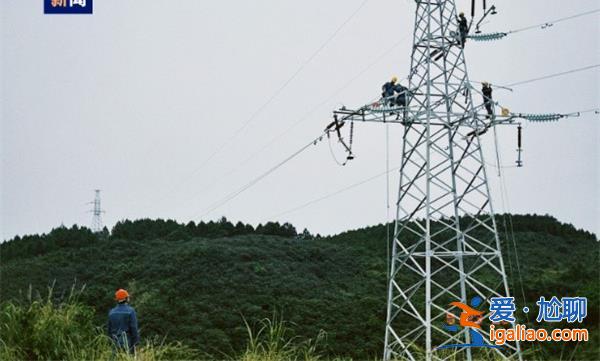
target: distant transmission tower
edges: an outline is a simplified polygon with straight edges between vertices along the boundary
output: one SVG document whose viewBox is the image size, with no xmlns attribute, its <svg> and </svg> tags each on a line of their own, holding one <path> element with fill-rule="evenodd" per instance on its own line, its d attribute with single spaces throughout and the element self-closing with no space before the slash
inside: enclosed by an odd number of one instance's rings
<svg viewBox="0 0 600 361">
<path fill-rule="evenodd" d="M 98 233 L 102 231 L 103 227 L 102 219 L 102 215 L 105 211 L 101 207 L 100 189 L 95 189 L 95 197 L 93 201 L 88 204 L 93 204 L 93 209 L 89 211 L 93 213 L 92 219 L 91 228 L 93 232 Z"/>
<path fill-rule="evenodd" d="M 458 19 L 454 0 L 417 0 L 411 63 L 405 106 L 396 104 L 396 99 L 382 99 L 353 110 L 344 107 L 334 112 L 334 121 L 327 127 L 327 132 L 335 132 L 348 154 L 348 160 L 352 159 L 353 122 L 400 123 L 404 128 L 399 191 L 390 265 L 383 360 L 400 359 L 416 360 L 477 359 L 483 352 L 494 353 L 502 359 L 522 359 L 519 343 L 505 343 L 502 348 L 472 348 L 451 346 L 469 344 L 473 335 L 468 328 L 449 329 L 443 326 L 449 320 L 456 319 L 456 309 L 449 304 L 455 301 L 468 304 L 475 296 L 488 302 L 491 297 L 509 297 L 509 291 L 479 137 L 495 125 L 516 124 L 515 119 L 520 118 L 536 121 L 557 119 L 566 115 L 555 114 L 539 115 L 514 114 L 503 108 L 501 114 L 488 114 L 484 104 L 474 105 L 472 94 L 477 91 L 469 82 L 463 49 L 459 43 Z M 341 128 L 350 122 L 349 143 L 341 137 Z M 488 340 L 486 326 L 473 330 Z M 483 303 L 477 308 L 488 316 L 489 304 Z M 485 12 L 484 17 L 495 12 L 495 6 Z M 519 151 L 521 135 L 519 126 Z"/>
</svg>

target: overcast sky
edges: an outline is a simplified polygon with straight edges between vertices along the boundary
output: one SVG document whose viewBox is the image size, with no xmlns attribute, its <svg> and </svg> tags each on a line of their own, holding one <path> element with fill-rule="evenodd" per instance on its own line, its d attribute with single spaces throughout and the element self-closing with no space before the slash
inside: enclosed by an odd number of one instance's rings
<svg viewBox="0 0 600 361">
<path fill-rule="evenodd" d="M 342 105 L 359 106 L 379 96 L 381 84 L 392 75 L 405 76 L 408 72 L 415 3 L 407 0 L 369 0 L 314 57 L 310 58 L 361 5 L 364 0 L 310 1 L 122 1 L 112 0 L 94 1 L 94 15 L 43 15 L 43 0 L 4 0 L 0 3 L 2 27 L 1 111 L 1 238 L 48 231 L 62 223 L 90 225 L 89 205 L 95 188 L 101 188 L 105 224 L 111 227 L 119 220 L 149 217 L 173 218 L 180 221 L 199 220 L 211 204 L 247 183 L 318 135 L 331 118 L 331 111 Z M 325 142 L 312 147 L 250 189 L 202 219 L 216 219 L 222 216 L 255 224 L 269 220 L 288 221 L 317 233 L 328 234 L 386 221 L 386 178 L 382 177 L 297 211 L 279 214 L 385 171 L 385 127 L 378 124 L 357 124 L 355 132 L 356 159 L 344 168 L 336 165 Z M 487 170 L 496 212 L 551 214 L 564 222 L 598 233 L 600 229 L 599 191 L 600 139 L 599 115 L 587 114 L 555 123 L 526 124 L 524 128 L 524 167 L 504 169 L 508 202 L 502 202 L 500 184 L 493 168 Z M 470 79 L 505 84 L 600 63 L 599 13 L 549 27 L 517 33 L 497 42 L 469 42 L 465 51 Z M 600 76 L 596 69 L 515 87 L 513 92 L 496 89 L 495 98 L 515 112 L 569 112 L 598 107 Z M 496 2 L 499 13 L 485 25 L 484 32 L 507 31 L 599 8 L 599 1 L 511 0 Z M 512 166 L 516 158 L 516 129 L 509 127 L 499 129 L 501 163 Z M 399 164 L 402 129 L 390 126 L 392 167 Z M 496 157 L 490 133 L 483 144 L 488 163 Z M 398 174 L 390 176 L 392 196 L 397 188 Z M 459 9 L 465 9 L 469 1 L 457 1 Z"/>
</svg>

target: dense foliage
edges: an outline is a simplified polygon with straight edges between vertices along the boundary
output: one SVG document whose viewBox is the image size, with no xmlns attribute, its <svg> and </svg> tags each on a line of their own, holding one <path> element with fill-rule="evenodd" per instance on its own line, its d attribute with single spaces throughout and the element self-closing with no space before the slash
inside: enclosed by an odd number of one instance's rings
<svg viewBox="0 0 600 361">
<path fill-rule="evenodd" d="M 268 222 L 264 225 L 260 224 L 255 228 L 251 225 L 240 222 L 233 224 L 224 217 L 216 222 L 211 221 L 198 223 L 192 222 L 184 225 L 172 220 L 158 220 L 144 219 L 132 221 L 128 220 L 120 221 L 115 225 L 110 233 L 106 228 L 99 234 L 95 234 L 87 228 L 74 225 L 69 229 L 63 226 L 53 229 L 49 234 L 18 236 L 1 244 L 3 262 L 12 259 L 43 255 L 59 249 L 86 247 L 96 242 L 103 241 L 107 238 L 143 241 L 142 240 L 162 238 L 168 240 L 185 240 L 195 237 L 212 238 L 228 237 L 253 234 L 292 237 L 299 236 L 294 226 L 288 223 Z M 313 237 L 305 230 L 299 237 L 306 238 Z"/>
<path fill-rule="evenodd" d="M 58 228 L 46 235 L 18 237 L 1 245 L 2 265 L 1 294 L 23 299 L 30 285 L 39 290 L 56 280 L 57 297 L 75 283 L 86 284 L 86 290 L 80 297 L 81 302 L 95 308 L 95 325 L 103 324 L 112 302 L 112 294 L 116 288 L 125 287 L 132 293 L 132 304 L 137 310 L 143 335 L 164 337 L 216 356 L 242 353 L 248 345 L 243 317 L 251 322 L 269 317 L 278 311 L 290 322 L 295 334 L 309 339 L 324 330 L 323 352 L 329 355 L 349 356 L 358 359 L 372 358 L 380 354 L 385 317 L 386 277 L 386 225 L 379 225 L 327 237 L 313 237 L 306 231 L 299 235 L 290 224 L 269 223 L 255 228 L 241 223 L 235 225 L 224 219 L 217 222 L 180 224 L 169 220 L 121 221 L 109 232 L 97 236 L 84 228 Z M 585 296 L 589 298 L 588 313 L 584 326 L 590 328 L 591 340 L 575 348 L 574 344 L 545 344 L 535 353 L 543 355 L 561 352 L 570 357 L 574 350 L 578 360 L 599 358 L 598 322 L 599 296 L 599 245 L 594 235 L 559 222 L 548 216 L 499 216 L 497 220 L 502 237 L 503 250 L 511 287 L 515 292 L 519 306 L 523 306 L 523 296 L 532 310 L 539 296 Z"/>
</svg>

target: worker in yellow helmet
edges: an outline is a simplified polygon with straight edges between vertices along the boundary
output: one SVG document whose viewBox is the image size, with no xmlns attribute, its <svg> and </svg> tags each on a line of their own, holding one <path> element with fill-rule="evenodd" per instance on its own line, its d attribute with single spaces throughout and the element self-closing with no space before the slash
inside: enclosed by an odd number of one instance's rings
<svg viewBox="0 0 600 361">
<path fill-rule="evenodd" d="M 390 81 L 385 83 L 382 87 L 382 96 L 384 103 L 385 104 L 389 105 L 393 102 L 393 98 L 395 91 L 396 84 L 397 80 L 398 80 L 396 76 L 393 76 Z"/>
<path fill-rule="evenodd" d="M 124 350 L 131 354 L 135 354 L 135 347 L 139 342 L 138 322 L 135 310 L 128 304 L 130 299 L 129 294 L 125 289 L 118 289 L 115 293 L 115 299 L 118 303 L 114 308 L 110 310 L 108 317 L 108 335 L 113 341 L 115 346 L 119 349 Z"/>
<path fill-rule="evenodd" d="M 407 110 L 406 108 L 408 100 L 409 93 L 407 88 L 398 83 L 398 79 L 396 76 L 392 76 L 391 81 L 385 83 L 382 87 L 382 103 L 393 109 L 390 109 L 390 115 L 395 114 L 402 115 L 403 120 L 406 118 Z M 400 109 L 400 113 L 395 112 Z"/>
<path fill-rule="evenodd" d="M 406 106 L 407 93 L 407 89 L 405 87 L 398 83 L 398 78 L 395 76 L 393 76 L 390 81 L 385 83 L 382 87 L 382 97 L 384 98 L 384 102 L 390 107 L 401 106 L 401 107 Z"/>
</svg>

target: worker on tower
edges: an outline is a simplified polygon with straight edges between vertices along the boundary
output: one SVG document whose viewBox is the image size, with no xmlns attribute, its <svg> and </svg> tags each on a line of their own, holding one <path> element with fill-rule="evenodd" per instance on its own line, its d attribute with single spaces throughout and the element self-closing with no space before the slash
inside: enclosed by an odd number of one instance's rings
<svg viewBox="0 0 600 361">
<path fill-rule="evenodd" d="M 484 105 L 486 109 L 488 114 L 486 117 L 488 119 L 492 118 L 494 113 L 494 104 L 492 96 L 492 88 L 489 82 L 483 82 L 482 85 L 482 90 Z"/>
<path fill-rule="evenodd" d="M 385 83 L 382 87 L 382 95 L 384 102 L 384 104 L 390 105 L 390 106 L 394 103 L 393 98 L 395 91 L 396 86 L 397 78 L 396 76 L 393 76 L 390 81 Z"/>
<path fill-rule="evenodd" d="M 463 50 L 466 42 L 466 40 L 469 31 L 469 27 L 464 12 L 460 12 L 458 19 L 457 17 L 458 25 L 459 44 Z"/>
<path fill-rule="evenodd" d="M 108 334 L 117 349 L 124 350 L 128 353 L 135 354 L 135 347 L 139 342 L 138 324 L 135 310 L 129 305 L 129 295 L 127 291 L 123 289 L 118 289 L 115 294 L 115 299 L 118 303 L 114 308 L 110 310 L 108 317 Z"/>
<path fill-rule="evenodd" d="M 396 101 L 396 105 L 400 107 L 405 107 L 407 104 L 408 93 L 408 89 L 400 84 L 397 84 L 395 88 L 396 91 L 398 95 L 397 94 Z"/>
<path fill-rule="evenodd" d="M 407 95 L 408 89 L 396 82 L 398 81 L 397 76 L 393 76 L 390 82 L 386 82 L 382 87 L 382 96 L 384 99 L 385 104 L 391 107 L 397 106 L 402 107 L 406 106 L 407 101 Z M 394 96 L 397 94 L 396 98 Z"/>
</svg>

